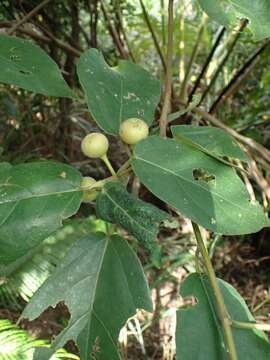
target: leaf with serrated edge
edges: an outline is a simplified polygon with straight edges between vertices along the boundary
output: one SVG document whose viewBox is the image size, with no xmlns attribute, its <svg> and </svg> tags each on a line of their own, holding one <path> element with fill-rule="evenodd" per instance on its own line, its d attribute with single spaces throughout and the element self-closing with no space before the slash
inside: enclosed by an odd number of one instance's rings
<svg viewBox="0 0 270 360">
<path fill-rule="evenodd" d="M 0 66 L 1 70 L 0 75 L 0 82 L 18 86 L 24 89 L 49 96 L 73 97 L 74 95 L 72 91 L 68 86 L 55 62 L 39 47 L 33 43 L 24 39 L 14 37 L 1 34 L 0 37 Z"/>
<path fill-rule="evenodd" d="M 90 113 L 101 128 L 106 132 L 110 134 L 118 134 L 121 122 L 129 118 L 135 117 L 143 119 L 149 126 L 154 118 L 154 112 L 160 97 L 160 85 L 159 81 L 153 78 L 148 72 L 138 65 L 128 61 L 120 61 L 118 66 L 110 68 L 100 52 L 95 49 L 90 49 L 82 55 L 77 67 L 78 76 L 87 98 L 88 106 Z"/>
<path fill-rule="evenodd" d="M 159 198 L 177 209 L 184 215 L 206 228 L 215 232 L 230 235 L 243 234 L 255 232 L 266 226 L 270 225 L 269 219 L 265 215 L 259 204 L 251 202 L 246 187 L 232 168 L 196 149 L 187 145 L 179 143 L 171 139 L 162 139 L 155 136 L 151 136 L 136 145 L 132 162 L 132 166 L 135 173 L 146 187 Z M 214 179 L 209 181 L 195 178 L 193 173 L 198 170 L 203 170 Z"/>
<path fill-rule="evenodd" d="M 0 164 L 0 263 L 7 265 L 23 256 L 29 251 L 37 246 L 48 236 L 54 231 L 61 226 L 62 220 L 67 218 L 76 213 L 81 203 L 82 193 L 78 191 L 81 180 L 81 176 L 79 172 L 68 165 L 55 162 L 45 161 L 17 165 L 13 166 L 4 164 Z"/>
<path fill-rule="evenodd" d="M 212 289 L 206 277 L 195 274 L 191 274 L 184 282 L 181 286 L 180 292 L 182 297 L 195 297 L 197 301 L 196 305 L 186 308 L 177 310 L 176 347 L 177 345 L 177 360 L 192 360 L 196 359 L 205 360 L 227 360 L 227 355 L 225 351 L 221 325 L 219 321 Z M 238 356 L 238 360 L 268 360 L 270 355 L 270 345 L 263 331 L 243 329 L 232 327 L 232 332 Z M 229 284 L 219 279 L 218 281 L 228 313 L 233 320 L 244 322 L 254 322 L 254 319 L 243 299 L 235 289 Z"/>
<path fill-rule="evenodd" d="M 129 233 L 136 237 L 143 246 L 150 251 L 154 258 L 157 257 L 156 261 L 158 261 L 159 253 L 159 248 L 155 240 L 156 240 L 160 222 L 168 218 L 168 214 L 154 206 L 141 200 L 136 198 L 127 192 L 123 185 L 119 182 L 110 182 L 105 185 L 98 197 L 96 203 L 96 209 L 97 215 L 105 221 L 118 224 L 125 228 Z"/>
<path fill-rule="evenodd" d="M 125 240 L 115 234 L 111 239 L 102 233 L 91 234 L 80 240 L 73 246 L 61 264 L 51 276 L 36 293 L 28 304 L 21 317 L 32 320 L 39 316 L 47 307 L 54 306 L 62 300 L 68 306 L 71 316 L 68 325 L 54 340 L 50 349 L 37 349 L 34 360 L 48 360 L 53 353 L 71 339 L 78 345 L 81 360 L 87 360 L 92 357 L 98 360 L 108 359 L 113 360 L 120 360 L 117 346 L 117 342 L 120 330 L 128 319 L 136 313 L 137 309 L 144 309 L 152 312 L 152 304 L 148 286 L 140 263 L 135 254 Z"/>
</svg>

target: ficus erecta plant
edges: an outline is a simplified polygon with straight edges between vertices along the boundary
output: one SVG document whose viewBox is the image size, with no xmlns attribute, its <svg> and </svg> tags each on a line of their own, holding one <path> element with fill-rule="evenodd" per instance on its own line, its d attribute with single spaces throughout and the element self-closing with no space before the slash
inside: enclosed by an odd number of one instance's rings
<svg viewBox="0 0 270 360">
<path fill-rule="evenodd" d="M 100 128 L 100 132 L 87 134 L 81 143 L 82 154 L 89 158 L 101 159 L 109 169 L 111 176 L 101 180 L 82 175 L 73 166 L 53 161 L 42 161 L 13 165 L 6 163 L 0 163 L 0 253 L 1 277 L 13 270 L 51 234 L 61 227 L 64 220 L 76 214 L 82 202 L 95 204 L 97 217 L 116 225 L 115 229 L 123 228 L 146 249 L 152 262 L 159 268 L 162 257 L 162 251 L 156 240 L 160 224 L 169 217 L 169 213 L 139 199 L 127 191 L 126 184 L 133 173 L 147 189 L 166 204 L 191 220 L 197 242 L 196 272 L 188 276 L 181 287 L 181 297 L 196 297 L 196 306 L 177 310 L 176 345 L 178 360 L 226 360 L 265 360 L 270 358 L 270 345 L 263 330 L 270 330 L 266 325 L 256 323 L 245 302 L 231 285 L 216 277 L 200 227 L 218 234 L 235 235 L 254 233 L 270 224 L 261 205 L 251 199 L 239 175 L 240 169 L 233 160 L 248 165 L 248 158 L 235 139 L 221 129 L 207 126 L 182 125 L 170 127 L 172 138 L 166 138 L 170 120 L 179 114 L 168 114 L 171 84 L 167 75 L 166 90 L 160 124 L 160 137 L 153 123 L 155 110 L 160 100 L 161 84 L 139 65 L 121 60 L 116 68 L 111 68 L 97 49 L 90 49 L 80 56 L 77 66 L 77 73 L 92 117 Z M 148 284 L 139 260 L 127 241 L 116 232 L 93 232 L 77 239 L 76 243 L 68 249 L 64 259 L 33 296 L 20 317 L 34 320 L 47 308 L 63 301 L 69 309 L 71 315 L 68 324 L 51 343 L 50 347 L 37 347 L 34 360 L 47 360 L 71 339 L 77 344 L 81 359 L 121 360 L 118 344 L 119 332 L 126 322 L 139 308 L 152 313 L 153 309 Z M 56 65 L 43 50 L 32 43 L 15 37 L 0 35 L 0 81 L 49 96 L 76 98 L 76 94 L 69 88 Z M 117 137 L 125 144 L 129 158 L 119 169 L 114 169 L 110 162 L 110 145 L 106 134 Z M 212 1 L 200 1 L 209 13 Z M 237 6 L 230 4 L 230 11 L 238 14 Z M 168 65 L 171 54 L 168 50 Z M 190 104 L 186 111 L 193 110 Z"/>
</svg>

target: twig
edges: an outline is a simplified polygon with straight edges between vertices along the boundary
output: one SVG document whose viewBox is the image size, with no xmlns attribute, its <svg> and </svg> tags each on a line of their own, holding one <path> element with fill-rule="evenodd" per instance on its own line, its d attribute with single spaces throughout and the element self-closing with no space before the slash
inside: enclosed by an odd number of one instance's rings
<svg viewBox="0 0 270 360">
<path fill-rule="evenodd" d="M 223 298 L 221 291 L 219 287 L 215 273 L 203 240 L 199 227 L 196 223 L 192 222 L 194 232 L 197 242 L 199 250 L 202 256 L 207 273 L 210 282 L 215 298 L 220 321 L 221 321 L 224 335 L 224 339 L 227 349 L 228 355 L 230 360 L 236 360 L 238 359 L 232 333 L 231 324 L 231 320 L 229 317 Z"/>
<path fill-rule="evenodd" d="M 118 19 L 119 25 L 119 27 L 121 31 L 127 47 L 129 54 L 129 55 L 133 62 L 136 62 L 135 56 L 134 55 L 128 38 L 124 27 L 123 24 L 123 22 L 121 10 L 119 2 L 119 0 L 116 0 L 116 15 Z"/>
<path fill-rule="evenodd" d="M 44 28 L 41 28 L 50 39 L 57 45 L 64 50 L 65 50 L 71 53 L 77 57 L 80 57 L 81 53 L 81 52 L 72 46 L 55 37 L 51 32 Z"/>
<path fill-rule="evenodd" d="M 166 71 L 165 86 L 165 93 L 164 102 L 159 122 L 160 126 L 160 134 L 162 137 L 166 137 L 167 119 L 168 114 L 170 109 L 171 96 L 172 90 L 172 65 L 173 43 L 173 0 L 169 0 L 168 9 L 168 34 L 167 57 Z"/>
<path fill-rule="evenodd" d="M 262 190 L 265 194 L 268 199 L 269 202 L 270 200 L 270 185 L 260 172 L 257 166 L 256 161 L 252 159 L 250 163 L 250 172 L 253 177 Z"/>
<path fill-rule="evenodd" d="M 268 164 L 270 161 L 270 151 L 260 144 L 258 143 L 254 140 L 248 137 L 242 135 L 233 129 L 228 127 L 219 120 L 214 116 L 203 110 L 199 108 L 193 108 L 192 112 L 202 117 L 206 120 L 218 127 L 222 128 L 242 143 L 246 145 L 260 154 L 260 155 Z"/>
<path fill-rule="evenodd" d="M 101 9 L 103 13 L 105 21 L 107 22 L 108 29 L 111 36 L 117 48 L 119 53 L 122 58 L 127 59 L 128 57 L 124 48 L 123 47 L 120 39 L 117 32 L 111 22 L 109 15 L 105 6 L 103 0 L 99 0 L 101 5 Z"/>
<path fill-rule="evenodd" d="M 12 27 L 10 29 L 8 32 L 8 34 L 12 34 L 18 27 L 28 20 L 33 16 L 41 9 L 51 1 L 52 0 L 44 0 L 33 9 L 25 16 L 20 20 Z"/>
<path fill-rule="evenodd" d="M 36 40 L 43 41 L 41 42 L 49 43 L 50 41 L 50 40 L 47 36 L 43 35 L 39 32 L 32 30 L 22 27 L 15 30 L 23 34 L 27 35 Z M 13 21 L 3 21 L 1 22 L 0 23 L 0 29 L 2 29 L 11 28 L 15 22 Z M 9 30 L 4 31 L 8 34 L 9 32 Z"/>
<path fill-rule="evenodd" d="M 236 159 L 236 163 L 239 168 L 243 170 L 241 173 L 241 175 L 243 179 L 246 186 L 247 190 L 248 191 L 251 202 L 255 202 L 256 200 L 256 196 L 252 185 L 248 177 L 244 171 L 244 168 L 241 161 L 237 160 Z M 250 168 L 249 170 L 251 170 Z"/>
<path fill-rule="evenodd" d="M 206 21 L 208 19 L 206 15 L 203 15 L 203 18 L 200 26 L 198 32 L 196 41 L 192 51 L 192 53 L 186 69 L 185 74 L 180 90 L 180 99 L 184 100 L 185 102 L 186 96 L 187 86 L 192 67 L 192 66 L 196 59 L 204 30 Z"/>
<path fill-rule="evenodd" d="M 267 41 L 264 45 L 259 48 L 238 71 L 228 84 L 224 88 L 220 93 L 216 100 L 213 103 L 210 109 L 209 113 L 214 113 L 221 104 L 223 103 L 231 96 L 236 92 L 240 85 L 254 68 L 257 64 L 260 59 L 259 60 L 259 55 L 260 55 L 267 49 L 270 44 L 270 41 Z"/>
<path fill-rule="evenodd" d="M 207 70 L 210 63 L 223 36 L 226 30 L 225 27 L 222 27 L 219 32 L 215 42 L 209 54 L 197 79 L 192 90 L 189 95 L 188 102 L 191 102 L 193 96 L 197 90 L 204 75 Z"/>
<path fill-rule="evenodd" d="M 264 300 L 256 306 L 253 309 L 253 313 L 255 313 L 259 310 L 265 305 L 269 302 L 270 302 L 270 294 L 267 294 Z"/>
<path fill-rule="evenodd" d="M 166 40 L 165 22 L 164 7 L 164 0 L 160 0 L 161 14 L 161 20 L 162 36 L 162 42 L 163 46 L 165 46 Z"/>
<path fill-rule="evenodd" d="M 234 327 L 249 330 L 257 330 L 266 331 L 270 332 L 270 324 L 259 323 L 239 322 L 241 321 L 232 320 L 232 324 Z"/>
<path fill-rule="evenodd" d="M 230 56 L 243 30 L 247 24 L 247 20 L 243 20 L 238 28 L 235 32 L 231 34 L 231 38 L 232 38 L 226 54 L 218 66 L 208 86 L 202 95 L 201 102 L 199 103 L 202 103 L 206 96 L 213 86 L 217 79 L 219 75 Z"/>
<path fill-rule="evenodd" d="M 98 15 L 97 5 L 98 7 L 98 1 L 100 0 L 85 0 L 86 5 L 88 8 L 90 16 L 90 22 L 89 20 L 90 30 L 90 43 L 92 47 L 97 48 L 98 46 L 97 37 L 97 33 Z"/>
<path fill-rule="evenodd" d="M 143 1 L 144 0 L 139 0 L 143 14 L 144 19 L 153 39 L 154 45 L 159 56 L 164 70 L 166 73 L 166 63 L 161 49 L 157 37 L 153 28 L 149 17 L 144 4 Z"/>
<path fill-rule="evenodd" d="M 34 31 L 25 28 L 21 28 L 16 30 L 23 34 L 27 35 L 34 39 L 38 41 L 43 41 L 41 42 L 49 43 L 52 41 L 60 48 L 68 52 L 69 52 L 78 58 L 81 54 L 81 52 L 70 45 L 57 38 L 47 30 L 42 28 L 40 29 L 47 34 L 45 35 L 41 34 L 33 30 Z M 1 22 L 0 24 L 0 28 L 13 26 L 8 22 Z M 7 33 L 9 33 L 8 30 Z"/>
<path fill-rule="evenodd" d="M 181 5 L 182 5 L 180 9 L 179 28 L 179 83 L 182 85 L 184 81 L 185 77 L 185 18 L 184 13 L 185 15 L 185 8 L 183 0 Z M 180 100 L 186 101 L 185 100 L 185 94 L 182 93 L 183 88 L 180 88 L 180 94 L 179 96 Z"/>
</svg>

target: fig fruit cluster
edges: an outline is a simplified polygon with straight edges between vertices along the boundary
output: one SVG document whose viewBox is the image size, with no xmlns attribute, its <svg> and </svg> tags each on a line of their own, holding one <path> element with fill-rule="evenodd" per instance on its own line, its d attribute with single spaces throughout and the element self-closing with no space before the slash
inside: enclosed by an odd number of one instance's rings
<svg viewBox="0 0 270 360">
<path fill-rule="evenodd" d="M 88 157 L 96 159 L 98 158 L 102 159 L 109 168 L 112 173 L 114 172 L 108 160 L 107 155 L 109 144 L 108 138 L 102 133 L 95 132 L 89 134 L 84 137 L 81 143 L 81 149 L 83 154 Z M 134 145 L 145 138 L 149 135 L 149 128 L 147 124 L 141 119 L 137 118 L 129 118 L 121 123 L 119 131 L 119 135 L 122 141 L 126 144 L 130 145 Z M 98 192 L 97 188 L 95 187 L 96 181 L 93 177 L 83 177 L 80 188 L 83 192 L 83 202 L 90 202 L 96 199 Z"/>
</svg>

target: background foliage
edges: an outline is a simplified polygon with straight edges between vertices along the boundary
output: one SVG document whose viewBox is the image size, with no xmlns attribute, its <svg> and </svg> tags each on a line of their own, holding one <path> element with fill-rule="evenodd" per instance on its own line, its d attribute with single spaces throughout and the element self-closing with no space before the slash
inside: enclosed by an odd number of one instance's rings
<svg viewBox="0 0 270 360">
<path fill-rule="evenodd" d="M 164 96 L 155 90 L 159 80 L 163 85 L 166 62 L 167 26 L 167 2 L 146 0 L 103 0 L 47 1 L 37 10 L 40 1 L 2 1 L 0 5 L 0 34 L 12 35 L 32 41 L 32 58 L 22 59 L 19 46 L 9 54 L 10 38 L 1 35 L 0 45 L 1 49 L 0 66 L 10 70 L 10 76 L 0 73 L 0 133 L 1 161 L 13 163 L 9 176 L 15 176 L 20 163 L 40 159 L 61 161 L 72 165 L 84 175 L 102 179 L 110 174 L 99 160 L 85 160 L 80 151 L 80 142 L 86 133 L 98 129 L 95 119 L 108 134 L 118 133 L 118 104 L 119 98 L 128 117 L 132 110 L 126 101 L 132 97 L 141 104 L 140 115 L 145 115 L 153 133 L 157 132 L 157 121 L 160 117 Z M 269 8 L 265 1 L 258 1 L 248 14 L 242 3 L 253 5 L 250 1 L 221 1 L 219 16 L 209 10 L 213 9 L 213 1 L 199 1 L 212 20 L 204 14 L 196 1 L 174 0 L 173 82 L 170 112 L 176 114 L 171 118 L 174 138 L 185 134 L 183 125 L 207 124 L 225 129 L 244 146 L 242 150 L 228 146 L 228 139 L 219 138 L 218 133 L 208 134 L 206 138 L 189 135 L 191 141 L 213 155 L 213 160 L 201 153 L 201 168 L 208 167 L 218 180 L 218 170 L 227 168 L 223 163 L 217 164 L 215 157 L 233 157 L 234 166 L 242 166 L 248 159 L 249 171 L 241 175 L 247 189 L 243 195 L 243 184 L 239 181 L 237 194 L 229 194 L 233 200 L 239 195 L 244 216 L 239 217 L 238 230 L 249 225 L 249 231 L 257 231 L 267 224 L 261 208 L 250 216 L 248 198 L 262 202 L 264 212 L 269 212 L 269 140 L 270 101 L 269 50 Z M 165 209 L 171 216 L 164 221 L 157 242 L 150 243 L 150 253 L 139 246 L 139 242 L 125 232 L 135 235 L 134 224 L 128 222 L 119 211 L 113 211 L 109 202 L 110 186 L 106 186 L 100 202 L 107 202 L 108 212 L 99 214 L 100 218 L 122 225 L 118 229 L 138 254 L 150 283 L 155 309 L 153 317 L 142 311 L 130 320 L 120 334 L 121 351 L 124 359 L 175 359 L 174 325 L 175 313 L 185 321 L 185 315 L 189 310 L 195 317 L 197 309 L 183 310 L 193 299 L 184 299 L 196 285 L 196 295 L 206 312 L 212 313 L 205 301 L 205 292 L 195 276 L 184 281 L 179 297 L 179 286 L 190 272 L 194 271 L 195 243 L 189 221 L 155 197 L 144 186 L 189 217 L 189 199 L 170 198 L 175 181 L 170 171 L 163 175 L 162 185 L 148 182 L 143 158 L 152 162 L 154 178 L 154 167 L 168 152 L 167 146 L 157 154 L 153 150 L 154 142 L 172 142 L 152 137 L 136 147 L 133 165 L 136 174 L 145 179 L 142 185 L 136 177 L 130 179 L 128 190 L 143 200 L 160 208 L 156 215 L 157 221 L 162 220 Z M 48 310 L 32 325 L 26 320 L 20 326 L 29 333 L 18 329 L 9 322 L 15 323 L 26 304 L 43 282 L 62 261 L 66 252 L 80 235 L 86 235 L 90 230 L 114 232 L 115 227 L 96 219 L 94 207 L 82 205 L 75 219 L 64 221 L 64 227 L 58 230 L 13 266 L 1 267 L 0 307 L 0 359 L 6 359 L 5 350 L 7 338 L 11 358 L 17 359 L 19 354 L 30 360 L 33 355 L 32 346 L 48 344 L 43 340 L 33 340 L 32 336 L 50 341 L 66 326 L 70 315 L 63 304 L 58 305 L 54 314 Z M 205 231 L 205 235 L 218 275 L 235 286 L 251 308 L 257 320 L 266 321 L 269 310 L 269 261 L 268 228 L 253 235 L 224 237 Z M 218 230 L 212 220 L 211 204 L 207 202 L 207 187 L 212 186 L 204 181 L 205 191 L 197 194 L 199 200 L 208 204 L 207 219 L 198 205 L 196 221 L 200 219 L 209 230 Z M 127 159 L 124 149 L 116 137 L 111 137 L 109 158 L 116 169 Z M 54 73 L 41 73 L 30 66 L 32 60 L 51 62 L 35 44 L 42 48 L 56 64 Z M 120 86 L 121 90 L 106 109 L 98 101 L 104 87 L 90 87 L 93 80 L 100 85 L 105 82 L 108 95 Z M 54 194 L 49 200 L 57 218 L 62 210 L 55 207 L 61 196 L 72 196 L 58 193 L 58 183 L 51 183 Z M 180 153 L 178 159 L 174 148 L 171 156 L 164 160 L 169 170 L 181 168 Z M 138 68 L 136 64 L 142 65 L 152 75 L 147 83 L 132 73 Z M 14 194 L 21 197 L 18 202 L 17 211 L 25 205 L 32 221 L 36 221 L 36 212 L 23 203 L 26 195 Z M 219 185 L 223 193 L 234 180 L 231 168 L 225 181 Z M 97 71 L 93 74 L 85 73 L 84 62 L 94 61 Z M 128 198 L 134 205 L 133 211 L 143 211 L 147 214 L 148 206 Z M 76 212 L 81 198 L 73 198 L 68 211 L 69 216 Z M 178 357 L 188 359 L 180 334 L 175 341 L 184 350 Z M 198 182 L 193 176 L 189 191 L 195 197 Z M 247 348 L 248 357 L 267 359 L 265 353 L 255 354 Z M 80 55 L 89 48 L 101 49 L 108 66 L 96 50 L 91 49 L 79 60 Z M 75 169 L 70 175 L 73 182 L 80 183 L 79 173 Z M 28 91 L 32 80 L 40 82 L 34 93 Z M 236 213 L 225 212 L 224 221 L 239 215 L 238 207 Z M 26 236 L 22 227 L 11 220 L 14 229 L 19 228 L 20 237 Z M 77 349 L 73 343 L 68 343 L 67 350 L 77 355 Z M 0 176 L 5 183 L 7 167 L 4 163 Z M 64 176 L 58 179 L 67 189 L 70 183 Z M 40 234 L 40 242 L 49 234 L 36 227 Z M 15 203 L 9 204 L 1 210 L 1 217 Z M 223 281 L 224 293 L 232 291 L 228 284 Z M 69 172 L 69 168 L 57 168 L 59 174 Z M 146 229 L 142 229 L 138 239 L 143 241 Z M 7 262 L 8 249 L 0 248 Z M 206 326 L 215 326 L 210 315 Z M 86 104 L 79 79 L 88 98 Z M 44 199 L 35 199 L 42 209 Z M 230 9 L 225 16 L 223 9 L 228 5 Z M 250 21 L 236 19 L 239 14 Z M 25 171 L 25 189 L 29 174 Z M 185 191 L 183 179 L 177 179 Z M 30 17 L 25 18 L 33 9 L 37 9 Z M 242 321 L 251 314 L 244 312 Z M 125 60 L 132 60 L 135 64 L 129 65 Z M 195 359 L 196 349 L 189 359 Z M 263 13 L 263 21 L 256 21 Z M 187 319 L 187 327 L 194 327 Z M 230 233 L 238 234 L 234 227 Z M 112 80 L 107 81 L 107 72 Z M 244 339 L 245 344 L 253 341 Z M 156 227 L 151 230 L 155 236 Z M 7 236 L 4 228 L 2 236 Z"/>
</svg>

